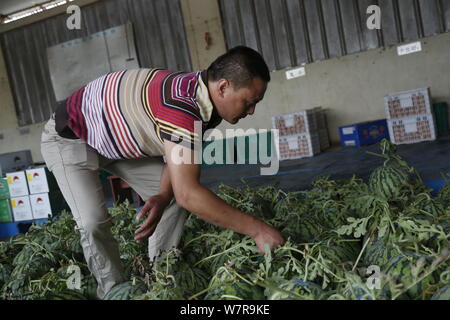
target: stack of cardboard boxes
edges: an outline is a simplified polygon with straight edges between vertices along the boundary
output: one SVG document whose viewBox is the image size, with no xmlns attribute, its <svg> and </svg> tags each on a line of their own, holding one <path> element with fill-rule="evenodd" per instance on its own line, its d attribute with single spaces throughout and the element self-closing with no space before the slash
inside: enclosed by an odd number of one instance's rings
<svg viewBox="0 0 450 320">
<path fill-rule="evenodd" d="M 29 221 L 41 219 L 45 219 L 52 215 L 49 197 L 49 190 L 45 168 L 40 168 L 30 169 L 22 171 L 6 173 L 6 179 L 0 179 L 0 222 L 12 222 Z"/>
<path fill-rule="evenodd" d="M 330 143 L 324 110 L 320 107 L 304 110 L 289 114 L 277 115 L 272 118 L 273 127 L 279 130 L 279 153 L 278 157 L 280 160 L 297 159 L 314 156 L 330 147 Z"/>
<path fill-rule="evenodd" d="M 436 139 L 436 131 L 434 115 L 432 111 L 430 92 L 429 88 L 419 89 L 401 92 L 394 94 L 385 97 L 385 109 L 388 121 L 389 134 L 392 142 L 396 144 L 409 144 L 427 141 L 432 141 Z"/>
</svg>

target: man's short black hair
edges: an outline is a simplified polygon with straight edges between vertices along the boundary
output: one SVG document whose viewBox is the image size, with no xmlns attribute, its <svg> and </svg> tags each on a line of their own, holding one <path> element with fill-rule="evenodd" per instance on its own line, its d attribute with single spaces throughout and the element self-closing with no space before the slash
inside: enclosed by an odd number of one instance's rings
<svg viewBox="0 0 450 320">
<path fill-rule="evenodd" d="M 215 60 L 208 68 L 208 78 L 212 81 L 217 81 L 223 78 L 229 80 L 237 89 L 250 86 L 253 78 L 257 77 L 266 82 L 270 82 L 270 73 L 267 65 L 260 53 L 251 48 L 243 46 L 238 46 L 231 49 L 226 53 Z"/>
</svg>

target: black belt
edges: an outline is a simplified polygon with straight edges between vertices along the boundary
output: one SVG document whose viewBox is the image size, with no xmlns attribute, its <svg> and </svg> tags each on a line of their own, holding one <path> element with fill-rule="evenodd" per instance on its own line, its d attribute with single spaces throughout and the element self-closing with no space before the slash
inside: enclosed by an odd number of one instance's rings
<svg viewBox="0 0 450 320">
<path fill-rule="evenodd" d="M 58 103 L 57 107 L 54 113 L 55 125 L 55 129 L 59 136 L 69 139 L 79 139 L 68 125 L 67 101 L 67 98 L 65 101 L 59 102 Z"/>
</svg>

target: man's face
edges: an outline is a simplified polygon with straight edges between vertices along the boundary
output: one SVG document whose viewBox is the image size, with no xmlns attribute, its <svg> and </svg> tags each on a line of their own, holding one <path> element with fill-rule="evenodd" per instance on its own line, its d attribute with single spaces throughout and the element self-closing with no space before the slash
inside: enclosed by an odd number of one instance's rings
<svg viewBox="0 0 450 320">
<path fill-rule="evenodd" d="M 241 88 L 236 90 L 233 84 L 226 80 L 225 79 L 219 80 L 216 88 L 217 92 L 216 98 L 214 102 L 217 108 L 219 115 L 226 121 L 232 124 L 238 123 L 240 119 L 244 118 L 248 115 L 252 115 L 255 110 L 256 104 L 263 99 L 267 88 L 267 83 L 258 77 L 255 77 L 251 82 L 250 86 Z"/>
</svg>

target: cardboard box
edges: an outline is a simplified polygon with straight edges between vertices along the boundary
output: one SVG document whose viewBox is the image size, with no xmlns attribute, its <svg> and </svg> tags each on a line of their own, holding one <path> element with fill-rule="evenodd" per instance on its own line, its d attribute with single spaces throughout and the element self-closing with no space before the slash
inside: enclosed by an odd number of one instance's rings
<svg viewBox="0 0 450 320">
<path fill-rule="evenodd" d="M 6 178 L 7 178 L 10 195 L 11 198 L 25 196 L 29 194 L 29 192 L 26 178 L 25 173 L 25 171 L 17 171 L 19 172 L 6 173 Z"/>
<path fill-rule="evenodd" d="M 25 150 L 23 151 L 14 152 L 8 153 L 4 153 L 0 154 L 0 162 L 3 172 L 15 172 L 24 170 L 28 167 L 33 164 L 32 158 L 30 150 Z"/>
<path fill-rule="evenodd" d="M 7 179 L 4 179 L 0 178 L 0 200 L 10 199 L 10 195 L 8 183 Z"/>
<path fill-rule="evenodd" d="M 278 129 L 280 137 L 292 136 L 296 135 L 305 134 L 317 133 L 318 127 L 316 116 L 316 112 L 314 109 L 310 109 L 288 114 L 278 115 L 273 117 L 272 120 L 273 128 Z"/>
<path fill-rule="evenodd" d="M 396 119 L 416 116 L 429 114 L 432 112 L 431 107 L 431 101 L 430 92 L 429 88 L 422 88 L 418 89 L 412 90 L 396 93 L 385 97 L 385 109 L 386 115 L 388 119 Z"/>
<path fill-rule="evenodd" d="M 4 223 L 11 222 L 13 221 L 12 216 L 12 214 L 10 206 L 10 200 L 0 200 L 0 223 Z"/>
<path fill-rule="evenodd" d="M 40 168 L 30 169 L 26 170 L 26 174 L 27 178 L 29 191 L 30 195 L 33 194 L 47 193 L 49 192 L 49 188 L 46 171 L 44 167 Z"/>
<path fill-rule="evenodd" d="M 52 212 L 48 193 L 42 193 L 40 194 L 36 194 L 30 195 L 30 201 L 32 209 L 34 219 L 45 219 L 52 215 Z"/>
<path fill-rule="evenodd" d="M 304 134 L 302 135 L 297 135 L 279 138 L 279 152 L 278 156 L 279 160 L 286 160 L 299 159 L 303 158 L 312 157 L 320 153 L 320 142 L 318 134 Z"/>
<path fill-rule="evenodd" d="M 345 148 L 348 147 L 357 147 L 374 144 L 379 142 L 384 139 L 390 139 L 387 121 L 384 118 L 383 120 L 379 120 L 361 123 L 347 126 L 343 126 L 339 128 L 340 140 L 341 146 Z"/>
<path fill-rule="evenodd" d="M 422 142 L 427 141 L 431 141 L 436 140 L 436 130 L 434 118 L 432 114 L 419 116 L 388 120 L 388 124 L 391 141 L 396 144 L 410 144 Z"/>
<path fill-rule="evenodd" d="M 14 220 L 15 221 L 24 221 L 33 220 L 32 210 L 29 197 L 28 195 L 26 196 L 11 198 L 11 204 Z"/>
</svg>

